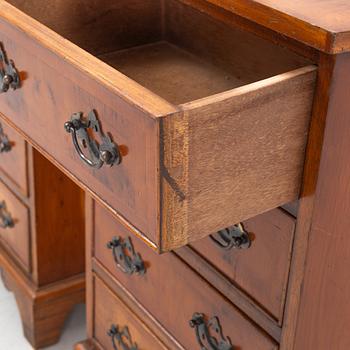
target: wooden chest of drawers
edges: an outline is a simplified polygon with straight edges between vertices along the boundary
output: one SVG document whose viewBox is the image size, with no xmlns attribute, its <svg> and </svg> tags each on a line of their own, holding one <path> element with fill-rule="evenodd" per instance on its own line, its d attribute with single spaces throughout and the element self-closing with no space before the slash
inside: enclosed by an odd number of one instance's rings
<svg viewBox="0 0 350 350">
<path fill-rule="evenodd" d="M 0 120 L 0 237 L 0 267 L 5 285 L 14 292 L 21 315 L 24 333 L 34 348 L 41 348 L 56 342 L 59 338 L 61 329 L 68 314 L 75 304 L 84 301 L 85 282 L 84 275 L 84 199 L 82 191 L 42 156 L 25 142 L 23 138 L 6 123 Z"/>
<path fill-rule="evenodd" d="M 132 232 L 124 225 L 116 220 L 105 208 L 89 199 L 87 203 L 87 260 L 92 267 L 87 282 L 89 286 L 88 301 L 88 315 L 96 315 L 90 321 L 90 335 L 102 348 L 113 349 L 112 339 L 106 336 L 110 326 L 117 324 L 119 330 L 128 325 L 112 320 L 117 314 L 112 309 L 119 307 L 113 301 L 107 302 L 100 294 L 114 295 L 116 299 L 124 296 L 124 302 L 132 304 L 131 308 L 145 308 L 157 324 L 150 327 L 166 330 L 168 344 L 173 337 L 176 346 L 186 349 L 197 349 L 198 345 L 195 330 L 190 327 L 189 322 L 194 314 L 203 314 L 206 320 L 215 316 L 222 326 L 224 334 L 228 336 L 234 347 L 245 349 L 277 349 L 276 341 L 280 336 L 279 320 L 282 316 L 284 298 L 290 265 L 290 253 L 294 230 L 294 219 L 284 211 L 277 209 L 244 223 L 245 229 L 249 231 L 252 241 L 250 249 L 233 248 L 228 251 L 218 247 L 208 237 L 201 242 L 194 244 L 192 254 L 202 254 L 205 258 L 208 251 L 208 261 L 218 280 L 224 272 L 231 277 L 231 289 L 242 294 L 241 298 L 253 305 L 254 312 L 243 305 L 242 309 L 254 318 L 250 321 L 220 293 L 226 293 L 224 288 L 217 284 L 211 285 L 207 283 L 212 281 L 205 271 L 207 267 L 198 255 L 198 264 L 193 266 L 189 252 L 190 248 L 182 248 L 177 251 L 160 256 L 154 252 L 142 242 L 132 236 Z M 266 239 L 279 248 L 269 252 L 272 263 L 279 263 L 278 267 L 268 265 L 268 258 L 264 257 L 264 247 L 258 240 Z M 271 299 L 266 298 L 263 283 L 270 284 L 279 289 Z M 249 286 L 249 278 L 255 277 L 262 273 L 262 285 L 260 289 Z M 283 272 L 267 277 L 264 269 L 279 269 Z M 258 329 L 253 322 L 257 320 L 265 318 L 264 329 Z M 248 260 L 251 252 L 259 259 L 254 265 Z M 273 302 L 278 304 L 275 319 L 269 315 L 273 314 L 274 308 Z M 227 263 L 235 270 L 236 274 L 228 273 Z M 100 303 L 108 303 L 103 312 Z M 266 305 L 260 306 L 263 300 L 267 300 Z M 235 261 L 231 265 L 228 255 Z M 124 289 L 128 297 L 119 290 Z M 104 332 L 100 324 L 105 326 Z M 101 341 L 101 333 L 104 337 Z"/>
<path fill-rule="evenodd" d="M 89 341 L 76 345 L 78 349 L 115 348 L 143 349 L 147 348 L 225 350 L 271 349 L 296 350 L 349 348 L 350 308 L 346 306 L 350 290 L 349 277 L 344 267 L 350 262 L 348 229 L 350 197 L 348 155 L 350 55 L 350 6 L 341 1 L 237 0 L 144 0 L 97 1 L 66 0 L 44 1 L 0 0 L 0 34 L 2 67 L 0 74 L 0 116 L 44 156 L 88 193 L 87 246 Z M 30 171 L 21 162 L 26 151 L 38 165 L 44 159 L 19 138 L 17 150 L 10 156 L 6 153 L 0 168 L 2 182 L 12 191 L 2 190 L 8 203 L 3 216 L 10 211 L 25 225 L 26 216 L 33 227 L 31 197 L 46 203 L 45 191 L 32 191 L 45 181 L 41 171 Z M 53 282 L 54 275 L 67 277 L 73 267 L 70 257 L 54 274 L 44 268 L 51 255 L 43 240 L 36 245 L 42 259 L 33 260 L 33 228 L 29 235 L 18 225 L 26 243 L 20 246 L 6 232 L 1 232 L 1 243 L 24 272 L 31 275 L 37 285 Z M 69 191 L 69 211 L 76 214 L 75 224 L 81 223 L 80 191 Z M 42 228 L 56 222 L 54 215 L 34 222 Z M 76 237 L 71 238 L 73 256 L 82 252 Z M 21 204 L 13 207 L 12 194 L 30 211 L 21 213 Z M 61 228 L 64 221 L 59 217 L 56 224 Z M 68 250 L 57 248 L 64 256 Z"/>
</svg>

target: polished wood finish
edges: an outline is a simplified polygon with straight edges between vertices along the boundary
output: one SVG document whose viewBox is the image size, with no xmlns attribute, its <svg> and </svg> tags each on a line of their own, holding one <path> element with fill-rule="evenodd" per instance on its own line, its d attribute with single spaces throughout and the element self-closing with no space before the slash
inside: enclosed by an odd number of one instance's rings
<svg viewBox="0 0 350 350">
<path fill-rule="evenodd" d="M 300 302 L 300 296 L 303 284 L 307 250 L 308 250 L 309 234 L 312 224 L 312 220 L 315 202 L 315 193 L 318 180 L 319 166 L 323 144 L 324 129 L 326 124 L 330 91 L 334 68 L 335 56 L 322 55 L 319 67 L 320 72 L 318 78 L 315 98 L 306 155 L 303 178 L 303 187 L 301 193 L 301 198 L 299 202 L 298 217 L 295 235 L 291 267 L 291 275 L 288 289 L 288 293 L 284 321 L 284 325 L 281 343 L 282 348 L 293 349 L 298 318 Z"/>
<path fill-rule="evenodd" d="M 305 1 L 301 0 L 296 1 L 290 0 L 240 0 L 236 1 L 224 0 L 206 0 L 209 2 L 245 18 L 304 43 L 319 50 L 333 54 L 345 52 L 350 50 L 350 26 L 349 22 L 350 6 L 346 0 L 335 0 L 329 1 L 309 0 Z M 186 2 L 191 2 L 194 0 L 183 0 Z"/>
<path fill-rule="evenodd" d="M 14 257 L 26 271 L 31 272 L 30 247 L 31 233 L 30 231 L 29 210 L 4 184 L 0 182 L 0 201 L 5 201 L 6 206 L 6 210 L 11 216 L 14 222 L 14 227 L 0 228 L 0 243 L 4 245 L 8 251 L 12 253 Z"/>
<path fill-rule="evenodd" d="M 11 146 L 11 150 L 8 152 L 4 152 L 0 153 L 0 172 L 4 175 L 1 177 L 6 177 L 16 185 L 23 195 L 28 195 L 28 185 L 27 181 L 28 177 L 27 166 L 27 149 L 26 144 L 24 140 L 14 129 L 9 127 L 6 123 L 2 121 L 1 126 L 3 133 L 7 136 Z"/>
<path fill-rule="evenodd" d="M 0 173 L 0 199 L 5 201 L 7 210 L 14 220 L 14 227 L 0 230 L 0 267 L 3 271 L 3 277 L 10 290 L 14 292 L 21 315 L 25 335 L 34 348 L 38 348 L 50 345 L 58 341 L 65 320 L 74 305 L 84 301 L 84 243 L 84 194 L 74 183 L 17 135 L 19 142 L 23 143 L 26 151 L 21 158 L 15 158 L 12 168 L 15 175 L 15 166 L 17 162 L 20 170 L 22 162 L 27 169 L 28 179 L 28 193 L 23 193 L 11 179 L 12 171 L 7 174 Z M 16 136 L 14 131 L 8 133 Z M 11 130 L 7 124 L 7 131 Z"/>
<path fill-rule="evenodd" d="M 159 256 L 144 244 L 136 239 L 131 240 L 136 251 L 140 254 L 146 265 L 147 270 L 144 276 L 135 275 L 129 276 L 117 268 L 111 251 L 106 248 L 106 243 L 115 236 L 128 237 L 131 233 L 113 218 L 104 208 L 97 204 L 95 204 L 95 213 L 92 219 L 94 223 L 93 239 L 94 245 L 92 249 L 97 261 L 92 263 L 99 266 L 99 261 L 109 270 L 110 274 L 116 277 L 126 289 L 130 291 L 137 301 L 143 305 L 178 340 L 185 348 L 194 349 L 198 346 L 194 332 L 187 324 L 194 312 L 203 312 L 209 317 L 217 316 L 220 320 L 224 333 L 228 335 L 234 344 L 243 349 L 247 348 L 272 349 L 276 348 L 273 341 L 262 333 L 216 291 L 206 283 L 172 253 Z"/>
<path fill-rule="evenodd" d="M 350 60 L 349 53 L 330 60 L 328 57 L 328 63 L 332 70 L 332 77 L 324 82 L 324 90 L 328 92 L 328 98 L 324 103 L 328 103 L 324 140 L 317 185 L 314 198 L 314 207 L 309 235 L 308 248 L 306 256 L 304 281 L 301 296 L 297 326 L 293 344 L 294 349 L 307 348 L 327 349 L 331 347 L 335 349 L 347 349 L 350 345 L 350 338 L 347 330 L 350 319 L 350 310 L 348 300 L 350 289 L 347 266 L 349 262 L 349 238 L 347 233 L 349 225 L 349 184 L 347 180 L 350 175 L 347 150 L 349 146 L 349 140 L 348 136 L 349 124 L 348 114 L 349 108 L 349 93 L 348 89 Z"/>
<path fill-rule="evenodd" d="M 227 226 L 296 199 L 298 195 L 316 72 L 315 66 L 302 67 L 308 62 L 293 53 L 217 21 L 202 13 L 177 1 L 167 0 L 158 20 L 163 23 L 162 38 L 171 44 L 159 43 L 158 38 L 150 37 L 150 45 L 134 48 L 140 42 L 135 42 L 130 50 L 114 53 L 121 48 L 117 44 L 114 51 L 99 57 L 113 65 L 116 69 L 105 64 L 5 2 L 0 1 L 2 41 L 19 70 L 26 70 L 28 76 L 20 90 L 1 96 L 4 116 L 34 145 L 120 218 L 134 227 L 134 232 L 154 248 L 162 252 L 177 248 Z M 82 111 L 87 113 L 96 108 L 104 131 L 111 134 L 114 140 L 121 145 L 123 160 L 119 166 L 92 170 L 81 163 L 63 126 L 73 112 Z M 204 37 L 189 41 L 188 33 L 197 31 L 206 20 L 209 24 Z M 164 89 L 164 82 L 169 81 L 179 65 L 183 73 Z M 155 92 L 150 91 L 117 71 L 120 64 L 122 70 Z M 30 6 L 19 6 L 35 17 L 35 2 Z M 183 32 L 175 25 L 180 14 L 184 14 Z M 188 94 L 185 89 L 178 89 L 178 81 L 191 90 L 197 89 L 195 94 Z M 238 48 L 241 65 L 237 65 L 237 52 L 233 50 L 234 42 L 241 42 Z M 218 79 L 219 92 L 210 88 L 213 79 Z M 139 64 L 137 52 L 141 52 L 146 59 Z M 126 17 L 125 27 L 134 26 Z M 155 74 L 149 74 L 148 64 L 153 67 Z M 124 14 L 119 10 L 112 12 L 117 16 Z M 252 47 L 256 49 L 259 54 L 252 55 Z M 80 32 L 76 40 L 71 39 L 79 44 Z M 193 22 L 185 19 L 193 15 Z M 187 101 L 188 97 L 200 100 Z M 63 27 L 61 34 L 67 35 Z M 192 53 L 201 58 L 193 58 Z"/>
<path fill-rule="evenodd" d="M 252 239 L 252 243 L 250 249 L 236 249 L 226 250 L 218 246 L 209 238 L 205 238 L 191 245 L 203 258 L 207 260 L 218 270 L 224 274 L 236 285 L 237 285 L 249 295 L 271 314 L 277 321 L 282 321 L 287 284 L 289 273 L 291 253 L 294 235 L 295 220 L 278 208 L 267 213 L 258 216 L 243 223 L 244 229 L 248 232 Z"/>
<path fill-rule="evenodd" d="M 83 275 L 78 276 L 39 288 L 34 284 L 29 276 L 23 272 L 6 252 L 0 247 L 0 268 L 2 272 L 2 277 L 6 287 L 14 293 L 20 313 L 22 321 L 24 334 L 33 347 L 37 349 L 45 347 L 57 342 L 59 339 L 65 320 L 75 304 L 83 302 L 85 295 L 85 280 Z"/>
<path fill-rule="evenodd" d="M 31 216 L 35 226 L 36 237 L 35 242 L 36 255 L 34 252 L 35 265 L 37 269 L 35 275 L 35 279 L 38 285 L 44 285 L 82 273 L 85 269 L 85 241 L 84 232 L 85 228 L 84 217 L 84 193 L 75 184 L 53 165 L 44 158 L 40 153 L 33 151 L 34 182 L 33 185 L 35 193 L 34 206 L 35 217 Z M 71 261 L 74 256 L 74 263 Z"/>
<path fill-rule="evenodd" d="M 133 343 L 136 343 L 140 349 L 152 349 L 156 350 L 160 349 L 165 350 L 167 349 L 151 332 L 120 300 L 97 276 L 92 280 L 94 291 L 94 312 L 96 316 L 94 320 L 94 336 L 97 342 L 101 344 L 103 348 L 107 349 L 112 347 L 112 339 L 106 334 L 112 325 L 117 325 L 120 331 L 126 326 L 130 334 Z"/>
</svg>

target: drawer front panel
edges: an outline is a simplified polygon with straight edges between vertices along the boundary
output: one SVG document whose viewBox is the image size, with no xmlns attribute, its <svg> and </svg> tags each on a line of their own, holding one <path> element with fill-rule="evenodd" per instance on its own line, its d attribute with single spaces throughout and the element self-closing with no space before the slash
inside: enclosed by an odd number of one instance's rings
<svg viewBox="0 0 350 350">
<path fill-rule="evenodd" d="M 0 202 L 2 206 L 0 210 L 0 234 L 0 240 L 9 251 L 21 264 L 26 270 L 30 271 L 30 248 L 29 239 L 30 235 L 29 218 L 29 211 L 10 191 L 4 184 L 0 182 Z"/>
<path fill-rule="evenodd" d="M 243 223 L 243 228 L 249 235 L 252 241 L 250 247 L 246 249 L 231 248 L 230 250 L 226 250 L 216 244 L 209 237 L 194 243 L 191 245 L 197 252 L 211 263 L 217 269 L 222 272 L 236 285 L 237 285 L 261 305 L 277 319 L 281 320 L 282 316 L 288 276 L 289 272 L 291 252 L 293 240 L 295 223 L 295 219 L 280 209 L 276 209 L 258 216 Z M 213 235 L 214 239 L 220 237 Z"/>
<path fill-rule="evenodd" d="M 64 168 L 80 185 L 84 186 L 132 223 L 152 241 L 156 241 L 158 204 L 157 200 L 158 184 L 157 179 L 158 125 L 156 120 L 149 117 L 146 113 L 125 101 L 109 88 L 107 82 L 104 86 L 93 79 L 89 74 L 78 69 L 50 50 L 44 47 L 4 21 L 0 20 L 1 41 L 9 58 L 13 60 L 23 79 L 21 87 L 14 91 L 10 90 L 0 95 L 0 111 L 6 119 L 19 127 L 35 146 Z M 122 157 L 121 164 L 110 167 L 106 165 L 99 169 L 93 169 L 82 162 L 73 145 L 71 135 L 66 132 L 64 125 L 74 113 L 83 112 L 86 116 L 91 110 L 95 110 L 104 133 L 110 135 L 114 142 L 120 146 Z M 111 68 L 112 74 L 119 74 Z M 95 59 L 86 53 L 90 59 Z M 90 72 L 94 72 L 94 65 Z"/>
<path fill-rule="evenodd" d="M 117 349 L 124 349 L 122 345 L 118 343 L 118 336 L 124 333 L 122 339 L 123 343 L 130 347 L 125 347 L 125 349 L 134 349 L 129 345 L 137 344 L 137 350 L 165 350 L 166 348 L 149 330 L 122 302 L 98 277 L 93 277 L 93 315 L 95 315 L 94 321 L 94 336 L 98 343 L 102 345 L 103 349 L 113 349 L 113 336 L 115 333 L 114 340 Z M 126 332 L 130 334 L 131 343 L 126 337 Z"/>
<path fill-rule="evenodd" d="M 114 236 L 119 236 L 124 239 L 131 235 L 127 229 L 114 220 L 110 214 L 99 205 L 95 204 L 93 249 L 96 259 L 104 265 L 115 278 L 133 294 L 136 299 L 150 311 L 171 334 L 187 349 L 200 349 L 196 339 L 195 330 L 189 326 L 189 322 L 195 312 L 204 314 L 207 318 L 218 317 L 225 335 L 229 337 L 234 345 L 241 349 L 276 349 L 275 344 L 259 330 L 231 304 L 197 275 L 186 265 L 179 260 L 174 254 L 170 253 L 159 256 L 137 239 L 132 239 L 131 241 L 136 253 L 140 255 L 146 270 L 143 275 L 133 273 L 129 275 L 116 266 L 116 262 L 111 250 L 107 246 Z"/>
<path fill-rule="evenodd" d="M 27 172 L 26 149 L 26 144 L 23 138 L 13 129 L 7 124 L 4 121 L 0 120 L 0 140 L 1 144 L 0 157 L 0 168 L 1 172 L 5 174 L 9 178 L 13 181 L 16 186 L 21 190 L 23 194 L 27 195 Z"/>
</svg>

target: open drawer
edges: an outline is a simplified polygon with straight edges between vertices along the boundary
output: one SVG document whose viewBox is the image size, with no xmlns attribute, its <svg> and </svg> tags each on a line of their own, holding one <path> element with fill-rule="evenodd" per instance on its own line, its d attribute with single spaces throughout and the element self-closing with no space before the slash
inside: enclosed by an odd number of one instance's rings
<svg viewBox="0 0 350 350">
<path fill-rule="evenodd" d="M 132 226 L 135 232 L 160 253 L 179 247 L 221 229 L 298 198 L 317 69 L 297 55 L 267 41 L 226 25 L 177 0 L 98 0 L 91 2 L 79 0 L 59 0 L 52 2 L 29 0 L 0 0 L 0 38 L 8 59 L 12 59 L 21 79 L 19 88 L 0 95 L 0 111 L 29 141 L 116 215 Z"/>
</svg>

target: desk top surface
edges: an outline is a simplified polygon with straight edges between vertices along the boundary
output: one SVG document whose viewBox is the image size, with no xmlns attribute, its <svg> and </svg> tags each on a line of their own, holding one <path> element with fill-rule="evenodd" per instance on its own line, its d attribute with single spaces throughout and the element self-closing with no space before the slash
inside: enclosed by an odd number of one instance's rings
<svg viewBox="0 0 350 350">
<path fill-rule="evenodd" d="M 253 21 L 322 51 L 329 53 L 338 53 L 350 51 L 350 0 L 206 0 L 212 3 Z"/>
</svg>

